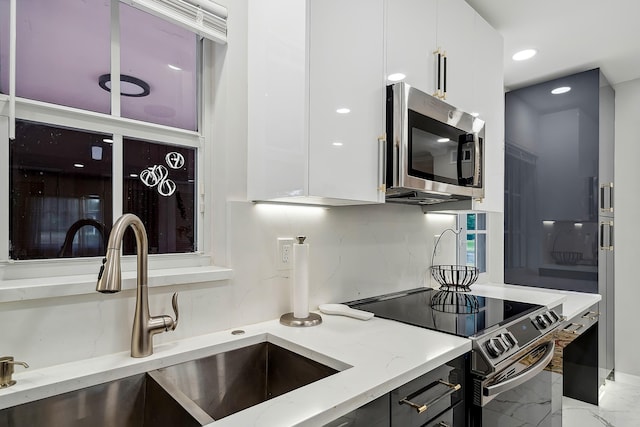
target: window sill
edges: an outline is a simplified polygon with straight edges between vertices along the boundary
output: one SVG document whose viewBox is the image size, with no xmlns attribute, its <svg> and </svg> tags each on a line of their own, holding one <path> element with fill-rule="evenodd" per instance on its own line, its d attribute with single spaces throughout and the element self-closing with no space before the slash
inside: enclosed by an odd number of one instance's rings
<svg viewBox="0 0 640 427">
<path fill-rule="evenodd" d="M 97 274 L 82 274 L 77 275 L 41 278 L 33 278 L 0 280 L 0 303 L 90 294 L 95 293 Z M 225 267 L 207 266 L 197 266 L 195 267 L 183 267 L 164 269 L 154 269 L 148 271 L 148 286 L 152 288 L 167 286 L 226 280 L 233 276 L 233 270 Z M 136 271 L 122 271 L 122 290 L 132 290 L 136 288 Z"/>
</svg>

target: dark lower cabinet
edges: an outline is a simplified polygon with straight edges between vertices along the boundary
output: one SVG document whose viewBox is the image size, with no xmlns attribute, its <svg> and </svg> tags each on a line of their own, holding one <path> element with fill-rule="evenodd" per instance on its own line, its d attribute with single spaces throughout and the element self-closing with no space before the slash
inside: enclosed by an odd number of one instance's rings
<svg viewBox="0 0 640 427">
<path fill-rule="evenodd" d="M 388 393 L 373 401 L 325 425 L 325 427 L 389 427 L 390 423 L 390 394 Z"/>
<path fill-rule="evenodd" d="M 325 425 L 327 427 L 466 427 L 466 409 L 464 396 L 466 392 L 465 375 L 466 359 L 463 355 L 409 382 L 365 405 Z"/>
</svg>

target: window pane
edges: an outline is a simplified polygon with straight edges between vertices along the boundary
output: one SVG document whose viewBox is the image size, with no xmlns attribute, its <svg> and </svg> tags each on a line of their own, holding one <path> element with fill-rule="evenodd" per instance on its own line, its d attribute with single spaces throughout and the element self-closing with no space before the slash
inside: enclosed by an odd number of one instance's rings
<svg viewBox="0 0 640 427">
<path fill-rule="evenodd" d="M 128 96 L 121 96 L 121 115 L 124 117 L 191 130 L 197 130 L 197 54 L 198 39 L 195 34 L 178 26 L 127 5 L 120 3 L 121 39 L 121 74 L 143 80 L 149 85 L 149 95 L 136 97 Z"/>
<path fill-rule="evenodd" d="M 10 4 L 9 0 L 0 0 L 0 93 L 9 94 L 9 24 Z"/>
<path fill-rule="evenodd" d="M 133 213 L 140 217 L 146 228 L 149 241 L 149 253 L 180 253 L 196 251 L 195 208 L 195 180 L 196 172 L 195 167 L 196 149 L 172 146 L 124 138 L 124 212 Z M 124 254 L 135 254 L 135 239 L 130 235 L 125 238 Z"/>
<path fill-rule="evenodd" d="M 104 247 L 112 219 L 112 149 L 110 144 L 103 141 L 107 136 L 23 121 L 16 121 L 16 139 L 10 142 L 11 186 L 10 223 L 11 259 L 38 259 L 64 257 L 99 256 L 104 254 Z"/>
<path fill-rule="evenodd" d="M 478 230 L 486 230 L 486 214 L 482 213 L 478 214 L 476 214 L 477 224 L 476 223 L 477 229 Z"/>
<path fill-rule="evenodd" d="M 477 234 L 476 261 L 476 266 L 479 270 L 479 272 L 486 272 L 486 234 Z"/>
<path fill-rule="evenodd" d="M 467 214 L 467 230 L 476 230 L 476 214 Z"/>
<path fill-rule="evenodd" d="M 108 1 L 100 0 L 66 1 L 36 0 L 25 1 L 19 0 L 17 6 L 16 96 L 103 113 L 110 113 L 110 94 L 99 87 L 98 82 L 99 76 L 110 72 L 110 10 Z"/>
<path fill-rule="evenodd" d="M 467 234 L 466 251 L 466 265 L 472 266 L 476 266 L 476 247 L 475 234 Z"/>
</svg>

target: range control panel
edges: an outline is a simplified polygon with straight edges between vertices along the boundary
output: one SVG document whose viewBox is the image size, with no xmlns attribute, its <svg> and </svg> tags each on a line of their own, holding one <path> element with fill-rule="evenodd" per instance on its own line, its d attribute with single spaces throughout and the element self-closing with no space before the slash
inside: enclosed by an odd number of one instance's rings
<svg viewBox="0 0 640 427">
<path fill-rule="evenodd" d="M 555 330 L 563 318 L 552 310 L 543 309 L 495 331 L 488 335 L 477 340 L 474 344 L 474 350 L 482 354 L 483 362 L 478 364 L 486 366 L 482 370 L 478 365 L 478 370 L 485 371 L 490 366 L 494 367 L 530 344 L 547 334 Z M 479 362 L 482 362 L 477 357 L 473 357 Z"/>
</svg>

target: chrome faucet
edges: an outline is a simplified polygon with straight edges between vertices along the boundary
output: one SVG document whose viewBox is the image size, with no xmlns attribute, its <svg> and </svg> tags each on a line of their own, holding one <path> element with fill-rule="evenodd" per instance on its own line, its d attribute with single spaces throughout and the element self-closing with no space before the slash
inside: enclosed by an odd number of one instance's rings
<svg viewBox="0 0 640 427">
<path fill-rule="evenodd" d="M 131 357 L 145 357 L 153 354 L 153 335 L 171 330 L 175 330 L 178 324 L 178 315 L 177 293 L 173 295 L 172 304 L 175 315 L 175 320 L 168 315 L 150 316 L 149 311 L 147 277 L 148 239 L 143 222 L 134 214 L 124 214 L 116 221 L 110 234 L 105 257 L 99 273 L 96 290 L 102 293 L 113 293 L 121 291 L 121 279 L 120 246 L 126 229 L 130 226 L 134 232 L 136 240 L 137 256 L 137 282 L 136 303 L 131 342 Z"/>
</svg>

